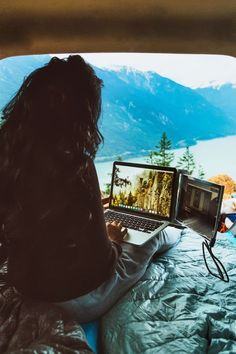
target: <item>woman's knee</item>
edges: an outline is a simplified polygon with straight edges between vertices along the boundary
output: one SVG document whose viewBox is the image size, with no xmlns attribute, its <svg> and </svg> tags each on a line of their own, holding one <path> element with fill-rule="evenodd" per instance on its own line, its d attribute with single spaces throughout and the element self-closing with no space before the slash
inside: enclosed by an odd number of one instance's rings
<svg viewBox="0 0 236 354">
<path fill-rule="evenodd" d="M 157 252 L 160 253 L 165 251 L 171 248 L 172 247 L 179 241 L 181 233 L 181 230 L 174 227 L 169 226 L 166 228 L 158 234 L 159 248 L 158 246 Z"/>
</svg>

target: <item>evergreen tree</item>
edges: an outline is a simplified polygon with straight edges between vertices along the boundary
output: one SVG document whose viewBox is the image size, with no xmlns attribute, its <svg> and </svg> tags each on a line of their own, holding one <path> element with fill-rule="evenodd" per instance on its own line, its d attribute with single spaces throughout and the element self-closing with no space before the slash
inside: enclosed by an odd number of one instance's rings
<svg viewBox="0 0 236 354">
<path fill-rule="evenodd" d="M 205 173 L 203 169 L 202 165 L 199 164 L 198 167 L 198 178 L 203 179 L 204 179 L 205 175 Z"/>
<path fill-rule="evenodd" d="M 161 166 L 170 166 L 171 163 L 174 159 L 174 153 L 170 151 L 171 149 L 171 142 L 167 137 L 167 135 L 164 131 L 163 133 L 160 140 L 158 145 L 154 147 L 158 150 L 156 151 L 151 151 L 148 157 L 147 163 L 148 161 L 149 163 Z"/>
<path fill-rule="evenodd" d="M 194 156 L 193 153 L 191 153 L 188 146 L 187 146 L 185 151 L 182 156 L 183 157 L 180 157 L 177 163 L 177 167 L 181 168 L 185 170 L 186 170 L 189 175 L 193 175 L 192 174 L 194 170 L 196 165 L 194 160 Z"/>
<path fill-rule="evenodd" d="M 154 151 L 151 151 L 149 154 L 147 159 L 146 162 L 151 164 L 155 164 L 155 158 Z"/>
<path fill-rule="evenodd" d="M 121 161 L 119 162 L 123 161 L 123 160 L 122 156 L 118 155 L 116 159 L 116 161 Z"/>
<path fill-rule="evenodd" d="M 104 192 L 105 196 L 109 196 L 111 191 L 111 183 L 107 183 L 105 184 L 105 188 Z"/>
</svg>

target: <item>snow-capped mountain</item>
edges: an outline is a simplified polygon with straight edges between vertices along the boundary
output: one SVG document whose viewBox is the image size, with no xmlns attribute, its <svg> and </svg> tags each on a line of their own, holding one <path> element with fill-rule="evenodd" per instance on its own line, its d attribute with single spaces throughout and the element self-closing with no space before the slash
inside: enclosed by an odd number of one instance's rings
<svg viewBox="0 0 236 354">
<path fill-rule="evenodd" d="M 172 142 L 172 147 L 181 147 L 194 144 L 198 140 L 208 139 L 230 135 L 234 133 L 236 128 L 235 105 L 235 88 L 223 87 L 219 91 L 212 88 L 202 89 L 192 89 L 181 85 L 154 72 L 143 72 L 124 67 L 117 70 L 95 68 L 97 75 L 104 81 L 103 95 L 103 105 L 101 119 L 101 128 L 105 143 L 98 155 L 108 158 L 119 155 L 128 156 L 134 156 L 143 155 L 145 151 L 153 149 L 158 143 L 164 130 Z M 36 68 L 50 60 L 50 56 L 30 56 L 28 57 L 18 57 L 6 59 L 0 62 L 0 109 L 11 98 L 18 89 L 26 75 Z"/>
<path fill-rule="evenodd" d="M 225 83 L 227 84 L 218 85 L 202 88 L 197 89 L 196 91 L 200 94 L 210 103 L 216 107 L 220 108 L 224 113 L 234 121 L 236 120 L 236 84 L 229 83 Z"/>
</svg>

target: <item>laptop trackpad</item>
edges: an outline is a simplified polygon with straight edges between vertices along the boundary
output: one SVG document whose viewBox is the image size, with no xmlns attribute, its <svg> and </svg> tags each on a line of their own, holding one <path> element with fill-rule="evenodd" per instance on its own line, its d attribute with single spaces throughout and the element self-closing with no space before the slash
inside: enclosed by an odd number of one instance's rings
<svg viewBox="0 0 236 354">
<path fill-rule="evenodd" d="M 128 232 L 124 239 L 124 242 L 126 242 L 137 245 L 141 245 L 149 240 L 151 234 L 148 234 L 140 231 L 129 229 L 128 228 Z"/>
<path fill-rule="evenodd" d="M 124 243 L 125 242 L 140 246 L 149 240 L 154 237 L 161 231 L 167 227 L 170 223 L 168 222 L 164 222 L 163 224 L 159 226 L 156 230 L 150 233 L 147 233 L 131 229 L 128 229 L 128 232 L 124 239 Z"/>
</svg>

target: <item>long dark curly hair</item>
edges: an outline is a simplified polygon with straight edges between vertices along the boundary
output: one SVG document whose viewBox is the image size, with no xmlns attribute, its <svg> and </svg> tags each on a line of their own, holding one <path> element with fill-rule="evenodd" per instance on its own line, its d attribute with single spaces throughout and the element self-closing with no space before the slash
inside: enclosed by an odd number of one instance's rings
<svg viewBox="0 0 236 354">
<path fill-rule="evenodd" d="M 0 130 L 0 193 L 1 197 L 0 208 L 0 248 L 3 262 L 7 257 L 7 243 L 4 235 L 7 227 L 7 234 L 15 243 L 20 238 L 32 237 L 43 216 L 47 214 L 49 209 L 56 215 L 56 209 L 66 207 L 65 198 L 69 203 L 74 194 L 73 189 L 77 180 L 86 185 L 88 178 L 88 164 L 94 159 L 99 145 L 103 139 L 98 127 L 98 121 L 101 110 L 101 92 L 102 82 L 95 74 L 93 68 L 78 55 L 72 55 L 65 59 L 54 57 L 44 66 L 33 71 L 24 81 L 19 90 L 3 110 L 2 123 Z M 54 196 L 59 195 L 55 201 L 51 195 L 53 187 L 55 191 Z M 34 205 L 34 200 L 39 200 L 39 205 Z"/>
</svg>

